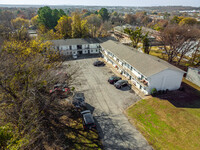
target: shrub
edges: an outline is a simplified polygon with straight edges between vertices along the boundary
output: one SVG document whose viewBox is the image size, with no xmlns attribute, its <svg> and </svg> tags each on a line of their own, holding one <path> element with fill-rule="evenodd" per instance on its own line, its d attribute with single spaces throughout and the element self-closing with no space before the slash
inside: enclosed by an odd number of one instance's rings
<svg viewBox="0 0 200 150">
<path fill-rule="evenodd" d="M 153 95 L 153 96 L 157 94 L 157 90 L 158 89 L 154 88 L 151 90 L 151 95 Z"/>
</svg>

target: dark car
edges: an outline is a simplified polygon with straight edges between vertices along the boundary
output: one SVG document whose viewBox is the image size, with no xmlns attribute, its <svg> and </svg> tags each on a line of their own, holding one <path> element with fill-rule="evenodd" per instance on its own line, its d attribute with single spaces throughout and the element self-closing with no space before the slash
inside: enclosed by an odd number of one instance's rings
<svg viewBox="0 0 200 150">
<path fill-rule="evenodd" d="M 117 81 L 121 80 L 121 77 L 113 76 L 111 76 L 108 80 L 109 83 L 112 84 L 116 83 Z"/>
<path fill-rule="evenodd" d="M 92 64 L 95 66 L 104 66 L 105 65 L 103 61 L 96 61 Z"/>
<path fill-rule="evenodd" d="M 96 127 L 93 116 L 92 115 L 90 110 L 86 110 L 81 112 L 83 119 L 83 125 L 84 129 L 91 129 Z"/>
<path fill-rule="evenodd" d="M 85 107 L 86 103 L 85 105 L 85 100 L 84 93 L 77 93 L 79 92 L 75 93 L 74 97 L 73 98 L 72 104 L 76 107 L 78 108 L 81 107 Z"/>
<path fill-rule="evenodd" d="M 126 80 L 121 80 L 117 81 L 114 85 L 115 87 L 119 89 L 123 87 L 123 86 L 127 86 L 128 85 L 128 81 Z"/>
<path fill-rule="evenodd" d="M 51 94 L 55 93 L 53 94 L 57 93 L 55 94 L 61 97 L 59 98 L 65 98 L 69 95 L 67 94 L 70 94 L 70 88 L 65 84 L 57 83 L 59 84 L 54 85 L 53 89 L 51 91 L 50 89 L 50 94 Z"/>
</svg>

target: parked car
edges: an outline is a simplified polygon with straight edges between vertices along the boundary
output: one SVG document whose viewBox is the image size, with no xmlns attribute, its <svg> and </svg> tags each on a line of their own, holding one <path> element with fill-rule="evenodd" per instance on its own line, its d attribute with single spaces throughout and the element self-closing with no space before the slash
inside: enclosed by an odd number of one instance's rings
<svg viewBox="0 0 200 150">
<path fill-rule="evenodd" d="M 55 85 L 54 86 L 52 90 L 50 90 L 50 94 L 56 93 L 59 97 L 60 95 L 60 98 L 64 98 L 68 97 L 68 96 L 70 93 L 71 92 L 69 86 L 68 88 L 67 84 L 63 84 L 59 83 Z"/>
<path fill-rule="evenodd" d="M 85 107 L 86 106 L 85 101 L 84 93 L 77 93 L 79 92 L 75 93 L 74 97 L 73 98 L 72 104 L 76 107 L 78 108 L 83 107 Z"/>
<path fill-rule="evenodd" d="M 128 81 L 126 80 L 121 80 L 117 81 L 114 85 L 115 87 L 119 89 L 123 87 L 123 86 L 127 86 L 128 85 Z"/>
<path fill-rule="evenodd" d="M 108 80 L 109 83 L 112 84 L 116 83 L 117 81 L 121 80 L 121 77 L 113 76 L 111 76 Z"/>
<path fill-rule="evenodd" d="M 77 54 L 73 54 L 72 57 L 75 59 L 77 59 L 78 55 L 77 57 Z"/>
<path fill-rule="evenodd" d="M 92 115 L 90 110 L 86 110 L 81 112 L 83 119 L 83 125 L 84 129 L 91 129 L 96 127 L 93 116 Z"/>
<path fill-rule="evenodd" d="M 104 66 L 106 64 L 102 61 L 96 61 L 92 64 L 95 66 Z"/>
</svg>

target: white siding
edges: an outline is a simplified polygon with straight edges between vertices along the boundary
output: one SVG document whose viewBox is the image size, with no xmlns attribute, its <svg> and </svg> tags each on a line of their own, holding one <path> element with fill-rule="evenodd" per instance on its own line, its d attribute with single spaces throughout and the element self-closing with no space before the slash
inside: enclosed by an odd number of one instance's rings
<svg viewBox="0 0 200 150">
<path fill-rule="evenodd" d="M 99 53 L 99 49 L 91 49 L 90 52 L 92 54 L 98 54 Z"/>
<path fill-rule="evenodd" d="M 82 50 L 83 54 L 88 54 L 88 50 Z"/>
<path fill-rule="evenodd" d="M 182 81 L 183 75 L 184 73 L 177 71 L 168 69 L 166 70 L 165 70 L 148 78 L 149 84 L 149 94 L 151 91 L 151 89 L 156 88 L 158 90 L 167 90 L 165 89 L 172 90 L 176 90 L 181 87 L 180 86 Z"/>
<path fill-rule="evenodd" d="M 77 45 L 72 45 L 72 50 L 76 50 L 77 49 Z"/>
<path fill-rule="evenodd" d="M 200 88 L 200 69 L 196 68 L 189 68 L 188 70 L 186 79 L 199 86 Z"/>
<path fill-rule="evenodd" d="M 96 44 L 90 44 L 90 48 L 92 49 L 93 48 L 98 48 L 96 47 L 100 44 L 94 43 Z"/>
<path fill-rule="evenodd" d="M 141 75 L 139 73 L 134 70 L 132 70 L 133 74 L 139 78 L 141 78 Z"/>
</svg>

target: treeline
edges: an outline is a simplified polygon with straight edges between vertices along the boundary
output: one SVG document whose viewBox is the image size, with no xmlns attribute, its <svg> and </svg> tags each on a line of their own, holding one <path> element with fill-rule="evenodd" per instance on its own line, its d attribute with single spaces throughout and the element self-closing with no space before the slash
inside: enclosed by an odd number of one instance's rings
<svg viewBox="0 0 200 150">
<path fill-rule="evenodd" d="M 109 21 L 110 15 L 107 10 L 107 9 L 103 8 L 99 11 L 91 12 L 87 10 L 82 10 L 82 12 L 77 11 L 69 13 L 68 11 L 67 15 L 63 10 L 51 9 L 52 8 L 46 6 L 39 9 L 37 15 L 31 19 L 31 23 L 33 28 L 38 30 L 39 36 L 40 38 L 45 39 L 56 39 L 77 38 L 97 37 L 101 37 L 108 36 L 108 32 L 107 31 L 112 29 L 112 25 Z"/>
</svg>

